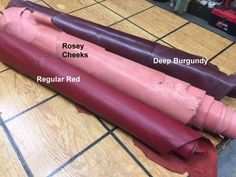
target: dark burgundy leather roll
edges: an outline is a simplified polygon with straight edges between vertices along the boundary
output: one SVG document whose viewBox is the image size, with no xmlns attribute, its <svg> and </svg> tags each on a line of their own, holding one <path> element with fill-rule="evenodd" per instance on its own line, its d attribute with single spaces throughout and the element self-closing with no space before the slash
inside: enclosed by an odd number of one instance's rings
<svg viewBox="0 0 236 177">
<path fill-rule="evenodd" d="M 171 164 L 171 158 L 178 158 L 182 163 L 187 164 L 186 168 L 184 169 L 195 176 L 196 166 L 202 175 L 200 176 L 212 177 L 216 177 L 216 153 L 213 147 L 209 141 L 203 138 L 200 134 L 178 122 L 166 116 L 136 99 L 132 98 L 94 78 L 90 75 L 72 66 L 61 60 L 43 52 L 19 40 L 4 33 L 0 32 L 0 60 L 12 67 L 35 80 L 37 80 L 39 76 L 47 78 L 65 78 L 65 81 L 60 82 L 42 83 L 91 111 L 105 118 L 109 121 L 127 131 L 150 147 L 161 155 L 154 159 L 161 157 L 160 165 L 161 163 L 166 160 Z M 68 77 L 80 77 L 80 82 L 68 82 L 66 79 Z M 206 165 L 210 168 L 215 170 L 208 172 L 209 170 L 202 170 Z M 168 168 L 178 171 L 176 166 Z M 192 168 L 193 164 L 197 165 Z M 168 156 L 172 153 L 171 157 Z M 183 157 L 185 160 L 181 160 Z M 182 157 L 181 159 L 178 156 Z"/>
<path fill-rule="evenodd" d="M 162 64 L 153 64 L 153 58 L 166 59 L 171 59 L 173 63 L 174 58 L 185 59 L 196 59 L 203 58 L 175 49 L 171 48 L 134 36 L 110 28 L 79 18 L 68 15 L 30 2 L 18 0 L 12 0 L 9 5 L 9 7 L 17 6 L 18 7 L 27 7 L 33 11 L 39 11 L 51 16 L 52 16 L 52 22 L 59 28 L 68 33 L 103 47 L 107 50 L 114 53 L 149 67 L 155 69 L 182 80 L 190 83 L 195 86 L 204 90 L 210 95 L 214 97 L 218 100 L 222 98 L 226 95 L 236 97 L 236 75 L 231 75 L 229 76 L 219 70 L 216 66 L 209 63 L 205 66 L 200 64 L 195 64 L 189 65 L 172 63 L 168 65 Z"/>
</svg>

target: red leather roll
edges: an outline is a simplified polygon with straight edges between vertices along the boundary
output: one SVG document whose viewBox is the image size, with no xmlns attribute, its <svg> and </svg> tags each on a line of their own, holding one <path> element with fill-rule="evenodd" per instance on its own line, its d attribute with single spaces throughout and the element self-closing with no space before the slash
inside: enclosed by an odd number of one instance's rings
<svg viewBox="0 0 236 177">
<path fill-rule="evenodd" d="M 205 139 L 198 133 L 157 111 L 143 103 L 136 100 L 109 86 L 78 69 L 57 58 L 51 56 L 15 38 L 0 32 L 0 55 L 1 61 L 9 65 L 24 74 L 36 80 L 40 77 L 51 78 L 66 78 L 61 82 L 44 82 L 44 84 L 91 111 L 105 118 L 109 121 L 127 131 L 147 145 L 153 150 L 155 156 L 154 161 L 174 171 L 181 172 L 188 171 L 192 177 L 197 177 L 196 175 L 207 177 L 216 177 L 216 153 L 214 148 L 209 141 Z M 67 77 L 80 77 L 80 82 L 72 82 L 67 80 Z M 176 165 L 172 165 L 172 158 L 175 163 L 177 158 L 180 163 L 181 169 Z M 206 169 L 206 165 L 211 170 Z"/>
<path fill-rule="evenodd" d="M 107 50 L 114 53 L 149 67 L 162 72 L 179 79 L 187 82 L 194 86 L 204 90 L 210 95 L 214 97 L 218 100 L 222 98 L 226 95 L 236 97 L 236 74 L 229 76 L 222 72 L 220 72 L 217 66 L 208 63 L 207 66 L 199 64 L 187 65 L 173 63 L 174 58 L 185 59 L 190 59 L 195 60 L 203 57 L 196 56 L 176 49 L 170 48 L 156 43 L 109 28 L 92 22 L 53 10 L 30 2 L 18 0 L 11 0 L 9 7 L 27 7 L 33 11 L 39 11 L 51 16 L 53 24 L 65 32 L 73 35 L 85 40 L 101 46 Z M 168 65 L 158 64 L 153 64 L 153 58 L 164 59 L 171 59 L 172 63 Z"/>
<path fill-rule="evenodd" d="M 183 123 L 194 126 L 202 130 L 202 129 L 231 138 L 236 138 L 236 112 L 229 109 L 219 102 L 214 100 L 213 97 L 206 95 L 204 91 L 180 80 L 176 79 L 132 61 L 109 52 L 98 46 L 70 35 L 58 30 L 51 22 L 51 18 L 39 12 L 31 12 L 25 8 L 12 7 L 3 11 L 3 16 L 0 16 L 0 30 L 30 44 L 35 47 L 54 56 L 62 59 L 66 62 L 75 66 L 87 73 L 109 85 L 149 105 L 167 115 Z M 87 54 L 87 58 L 83 58 L 63 57 L 64 52 L 72 54 L 79 54 L 79 57 L 83 56 Z M 78 45 L 81 47 L 74 49 L 63 49 L 62 44 Z"/>
</svg>

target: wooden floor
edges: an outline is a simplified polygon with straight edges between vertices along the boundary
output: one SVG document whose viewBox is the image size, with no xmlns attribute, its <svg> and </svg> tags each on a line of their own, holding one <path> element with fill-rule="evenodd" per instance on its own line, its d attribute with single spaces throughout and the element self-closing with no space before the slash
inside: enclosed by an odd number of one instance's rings
<svg viewBox="0 0 236 177">
<path fill-rule="evenodd" d="M 41 177 L 47 176 L 90 177 L 140 177 L 144 176 L 169 177 L 188 176 L 187 174 L 179 175 L 171 172 L 159 166 L 147 159 L 141 151 L 133 145 L 131 137 L 115 127 L 92 115 L 85 113 L 78 113 L 73 104 L 65 98 L 23 76 L 17 72 L 0 62 L 0 112 L 2 112 L 0 130 L 0 177 L 32 176 Z M 220 69 L 228 74 L 236 72 L 236 46 L 233 42 L 226 39 L 203 28 L 173 14 L 155 6 L 144 0 L 67 0 L 45 0 L 36 2 L 76 16 L 84 18 L 107 26 L 176 48 L 211 59 L 211 62 L 217 65 Z M 224 103 L 236 109 L 236 100 L 228 98 L 223 98 Z M 0 11 L 6 5 L 8 0 L 0 0 Z M 219 143 L 219 138 L 214 138 L 210 135 L 206 135 L 211 138 L 215 145 Z"/>
</svg>

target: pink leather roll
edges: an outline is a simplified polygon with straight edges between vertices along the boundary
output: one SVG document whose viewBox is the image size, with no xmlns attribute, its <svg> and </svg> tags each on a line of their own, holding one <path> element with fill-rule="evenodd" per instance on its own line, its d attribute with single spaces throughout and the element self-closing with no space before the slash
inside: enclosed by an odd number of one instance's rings
<svg viewBox="0 0 236 177">
<path fill-rule="evenodd" d="M 175 58 L 184 59 L 190 59 L 194 61 L 198 61 L 196 59 L 202 58 L 201 56 L 197 56 L 180 50 L 171 48 L 145 39 L 129 34 L 107 27 L 92 22 L 87 20 L 57 11 L 54 9 L 43 6 L 29 1 L 17 0 L 10 0 L 8 7 L 26 7 L 32 11 L 41 12 L 50 16 L 52 23 L 60 29 L 67 33 L 100 46 L 111 52 L 146 66 L 162 72 L 171 76 L 187 82 L 196 87 L 205 90 L 208 95 L 213 96 L 217 101 L 227 95 L 236 98 L 236 74 L 228 75 L 220 71 L 218 67 L 210 63 L 206 65 L 196 64 L 187 65 L 183 63 L 178 63 L 174 62 Z M 170 64 L 152 63 L 155 57 L 159 61 L 162 59 L 170 59 Z"/>
<path fill-rule="evenodd" d="M 44 84 L 91 111 L 105 118 L 116 125 L 130 133 L 137 138 L 150 147 L 155 151 L 155 161 L 161 165 L 174 171 L 183 173 L 187 170 L 192 177 L 197 177 L 201 174 L 201 177 L 217 177 L 217 157 L 215 149 L 209 141 L 204 138 L 198 133 L 184 125 L 170 118 L 141 102 L 98 80 L 92 76 L 73 66 L 57 58 L 43 52 L 20 40 L 0 31 L 0 60 L 35 80 L 39 77 L 52 78 L 56 77 L 65 78 L 60 82 L 44 82 Z M 75 82 L 65 79 L 69 77 L 80 77 L 80 82 Z M 172 164 L 172 159 L 176 161 L 177 158 L 180 164 Z M 166 166 L 167 162 L 170 165 Z"/>
<path fill-rule="evenodd" d="M 0 19 L 0 28 L 1 30 L 29 43 L 42 50 L 53 55 L 61 58 L 65 61 L 77 67 L 99 79 L 157 109 L 171 117 L 183 123 L 192 125 L 200 129 L 204 129 L 213 133 L 221 134 L 231 138 L 236 138 L 236 113 L 224 106 L 221 102 L 214 100 L 213 97 L 206 95 L 205 91 L 192 86 L 188 83 L 182 81 L 141 65 L 109 52 L 98 46 L 67 34 L 57 29 L 51 22 L 50 17 L 37 12 L 32 13 L 28 10 L 23 8 L 10 8 L 4 11 L 4 15 Z M 70 55 L 70 57 L 63 57 L 63 54 Z M 74 44 L 79 46 L 72 49 Z M 62 48 L 65 43 L 66 48 Z M 73 58 L 76 54 L 77 58 Z"/>
</svg>

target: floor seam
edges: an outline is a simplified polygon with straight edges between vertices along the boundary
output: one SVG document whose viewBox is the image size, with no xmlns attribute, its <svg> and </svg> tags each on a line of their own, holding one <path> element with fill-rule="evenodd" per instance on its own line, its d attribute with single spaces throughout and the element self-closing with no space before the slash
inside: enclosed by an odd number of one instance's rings
<svg viewBox="0 0 236 177">
<path fill-rule="evenodd" d="M 73 13 L 84 9 L 95 5 L 99 3 L 95 1 L 96 2 L 91 4 L 80 8 L 67 13 L 67 14 L 71 15 Z"/>
<path fill-rule="evenodd" d="M 139 28 L 153 36 L 153 37 L 158 38 L 160 38 L 155 35 L 144 29 L 131 21 L 127 18 L 128 19 L 124 19 L 126 18 L 124 17 L 115 11 L 108 7 L 104 5 L 99 2 L 98 3 L 107 9 L 116 14 L 122 18 L 123 18 L 123 20 L 127 20 L 128 21 Z"/>
<path fill-rule="evenodd" d="M 26 110 L 19 112 L 21 113 L 18 113 L 15 115 L 9 118 L 4 121 L 5 124 L 11 121 L 24 114 L 34 109 L 43 104 L 59 95 L 58 93 L 57 93 L 53 95 L 38 103 L 34 105 L 29 108 L 25 109 Z"/>
<path fill-rule="evenodd" d="M 128 22 L 128 19 L 134 16 L 146 11 L 156 6 L 154 5 L 152 6 L 151 6 L 143 10 L 129 16 L 124 18 L 123 19 L 116 22 L 108 26 L 112 26 L 120 22 L 127 20 Z"/>
<path fill-rule="evenodd" d="M 144 166 L 135 156 L 125 145 L 114 133 L 114 132 L 115 131 L 111 132 L 111 135 L 115 140 L 123 149 L 136 163 L 145 173 L 147 176 L 152 177 L 151 173 L 147 170 Z M 101 117 L 98 116 L 97 118 L 98 120 L 104 127 L 106 129 L 109 131 L 110 130 L 108 126 L 103 122 Z M 119 127 L 115 127 L 116 129 Z"/>
<path fill-rule="evenodd" d="M 0 74 L 11 69 L 10 67 L 5 69 L 1 71 L 0 70 Z"/>
<path fill-rule="evenodd" d="M 126 20 L 142 30 L 149 34 L 158 39 L 162 39 L 164 37 L 168 36 L 169 34 L 173 34 L 172 33 L 177 31 L 183 27 L 189 24 L 190 23 L 192 23 L 189 20 L 184 24 L 168 33 L 165 35 L 161 37 L 159 37 L 152 33 L 146 30 L 135 23 L 129 20 L 129 18 L 132 18 L 130 17 L 124 17 L 115 11 L 108 7 L 104 5 L 99 2 L 98 3 L 109 10 L 123 18 L 123 19 L 118 22 L 120 22 L 124 20 Z M 141 12 L 139 12 L 141 13 L 147 10 L 148 9 L 155 7 L 155 5 L 154 5 L 150 7 Z M 108 26 L 111 26 L 117 23 L 117 22 L 111 25 Z M 132 16 L 134 16 L 138 14 L 140 14 L 138 13 L 136 14 Z"/>
<path fill-rule="evenodd" d="M 103 120 L 103 119 L 96 115 L 95 117 L 97 118 L 97 119 L 108 132 L 110 129 L 105 123 Z"/>
<path fill-rule="evenodd" d="M 28 177 L 33 177 L 33 174 L 26 161 L 20 150 L 11 133 L 7 126 L 5 124 L 1 116 L 1 112 L 0 114 L 0 121 L 4 131 L 6 135 L 8 140 L 16 154 L 18 159 L 23 167 Z"/>
<path fill-rule="evenodd" d="M 129 155 L 136 163 L 145 173 L 147 176 L 152 177 L 151 173 L 147 170 L 144 166 L 135 156 L 122 141 L 112 132 L 111 135 L 116 141 Z"/>
<path fill-rule="evenodd" d="M 117 129 L 115 128 L 114 128 L 110 130 L 103 135 L 92 143 L 86 147 L 78 153 L 72 157 L 67 161 L 50 173 L 47 177 L 51 177 L 58 173 L 59 172 L 67 166 L 73 162 L 77 159 L 82 155 L 85 153 L 101 141 L 110 135 L 112 131 L 113 133 L 113 131 Z"/>
<path fill-rule="evenodd" d="M 54 9 L 51 5 L 44 0 L 41 0 L 41 2 L 45 3 L 49 8 Z"/>
<path fill-rule="evenodd" d="M 191 23 L 189 20 L 188 22 L 187 22 L 184 24 L 180 26 L 174 30 L 168 33 L 161 37 L 159 38 L 162 39 L 163 39 L 168 36 L 177 31 Z"/>
<path fill-rule="evenodd" d="M 171 44 L 167 42 L 162 39 L 158 39 L 156 42 L 160 41 L 170 46 L 175 49 L 180 50 L 178 49 L 174 46 Z"/>
<path fill-rule="evenodd" d="M 227 50 L 229 48 L 235 44 L 233 41 L 231 44 L 230 44 L 219 52 L 208 60 L 210 61 L 208 62 L 212 61 L 217 57 Z"/>
</svg>

